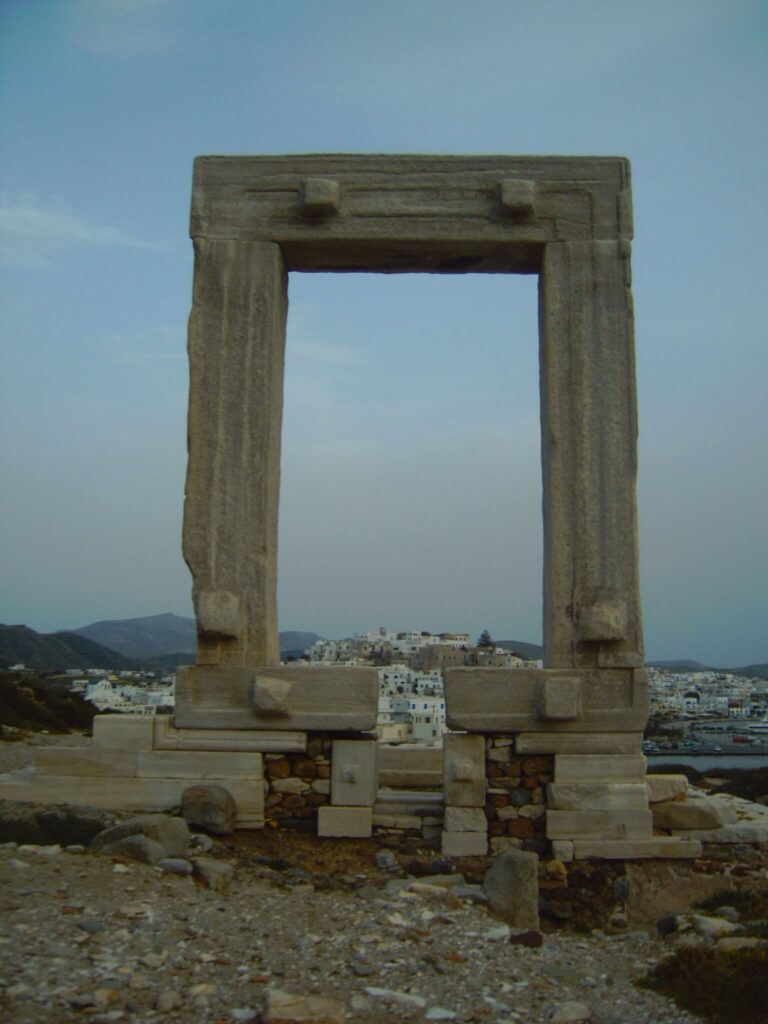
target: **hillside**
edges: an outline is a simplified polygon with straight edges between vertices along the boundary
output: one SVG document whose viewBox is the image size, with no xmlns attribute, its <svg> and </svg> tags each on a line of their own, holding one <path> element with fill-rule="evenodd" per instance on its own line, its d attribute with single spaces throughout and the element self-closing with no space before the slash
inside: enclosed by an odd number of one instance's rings
<svg viewBox="0 0 768 1024">
<path fill-rule="evenodd" d="M 543 658 L 543 646 L 536 644 L 526 642 L 510 640 L 504 640 L 502 641 L 494 641 L 497 646 L 513 652 L 527 660 L 535 661 Z"/>
<path fill-rule="evenodd" d="M 196 648 L 196 626 L 194 618 L 182 617 L 169 612 L 157 615 L 121 620 L 103 620 L 78 628 L 73 632 L 138 661 L 144 666 L 172 670 L 179 664 L 188 664 L 192 661 Z M 279 634 L 281 652 L 298 656 L 308 647 L 321 638 L 316 633 L 300 631 L 284 631 Z"/>
<path fill-rule="evenodd" d="M 132 658 L 142 658 L 154 655 L 163 655 L 173 652 L 195 653 L 196 645 L 196 628 L 194 619 L 178 616 L 171 612 L 157 615 L 121 620 L 102 620 L 77 628 L 73 632 Z"/>
<path fill-rule="evenodd" d="M 36 671 L 47 672 L 69 669 L 82 669 L 90 667 L 108 669 L 129 669 L 134 667 L 132 661 L 121 653 L 107 648 L 73 632 L 64 631 L 48 634 L 41 634 L 24 625 L 0 625 L 0 666 L 9 667 L 20 663 Z"/>
<path fill-rule="evenodd" d="M 65 685 L 53 683 L 25 674 L 0 671 L 0 724 L 5 727 L 36 732 L 42 730 L 57 733 L 67 733 L 73 730 L 83 730 L 90 731 L 92 720 L 97 711 L 96 707 Z M 5 729 L 3 738 L 17 738 L 12 735 L 8 737 Z"/>
</svg>

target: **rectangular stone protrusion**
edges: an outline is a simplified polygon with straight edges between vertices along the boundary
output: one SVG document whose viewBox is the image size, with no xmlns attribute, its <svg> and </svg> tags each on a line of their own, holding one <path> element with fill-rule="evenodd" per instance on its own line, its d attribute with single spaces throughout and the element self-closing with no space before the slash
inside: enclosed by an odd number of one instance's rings
<svg viewBox="0 0 768 1024">
<path fill-rule="evenodd" d="M 599 841 L 588 839 L 577 840 L 572 844 L 574 859 L 598 858 L 623 860 L 642 859 L 689 859 L 701 856 L 702 849 L 701 842 L 697 840 L 662 837 L 654 837 L 649 839 L 627 840 L 605 840 Z"/>
<path fill-rule="evenodd" d="M 646 759 L 642 754 L 627 755 L 617 754 L 556 754 L 555 759 L 555 783 L 599 782 L 622 783 L 640 783 L 645 781 Z"/>
<path fill-rule="evenodd" d="M 333 806 L 325 805 L 318 808 L 318 835 L 322 837 L 337 837 L 366 838 L 372 835 L 372 807 Z"/>
<path fill-rule="evenodd" d="M 582 688 L 581 679 L 577 676 L 554 676 L 544 680 L 542 687 L 540 714 L 542 718 L 552 721 L 566 721 L 580 719 L 582 712 Z"/>
<path fill-rule="evenodd" d="M 374 740 L 334 740 L 333 745 L 331 781 L 331 801 L 334 806 L 373 806 L 378 790 L 378 743 Z"/>
<path fill-rule="evenodd" d="M 642 732 L 617 733 L 619 732 L 590 733 L 524 732 L 516 737 L 515 749 L 518 754 L 537 754 L 541 753 L 558 754 L 639 754 L 642 749 Z"/>
<path fill-rule="evenodd" d="M 443 784 L 446 807 L 483 807 L 485 803 L 486 784 L 485 767 L 485 740 L 483 736 L 449 734 L 444 737 L 444 763 Z"/>
<path fill-rule="evenodd" d="M 137 775 L 141 778 L 196 778 L 201 781 L 216 778 L 263 780 L 263 759 L 261 754 L 220 751 L 146 751 L 137 753 Z"/>
<path fill-rule="evenodd" d="M 501 205 L 506 213 L 517 218 L 528 218 L 533 217 L 535 210 L 536 185 L 533 180 L 507 178 L 501 181 L 500 188 Z"/>
<path fill-rule="evenodd" d="M 95 716 L 93 720 L 93 746 L 104 747 L 120 750 L 149 750 L 153 749 L 154 723 L 154 716 L 144 715 L 108 714 Z"/>
<path fill-rule="evenodd" d="M 551 839 L 589 839 L 612 840 L 647 839 L 652 837 L 652 815 L 650 810 L 612 811 L 583 811 L 549 810 L 547 814 L 547 837 Z"/>
<path fill-rule="evenodd" d="M 444 827 L 446 832 L 487 832 L 487 820 L 484 808 L 476 807 L 446 807 L 444 817 Z"/>
<path fill-rule="evenodd" d="M 570 783 L 552 783 L 547 785 L 547 804 L 550 812 L 554 810 L 648 810 L 648 803 L 646 787 L 642 782 L 634 783 L 591 783 L 574 782 Z"/>
<path fill-rule="evenodd" d="M 469 856 L 486 856 L 488 849 L 488 837 L 487 832 L 456 832 L 442 831 L 441 851 L 444 856 L 454 857 Z"/>
<path fill-rule="evenodd" d="M 337 213 L 340 207 L 341 197 L 340 185 L 337 179 L 310 176 L 303 180 L 301 190 L 301 203 L 304 214 L 308 216 L 327 216 Z"/>
</svg>

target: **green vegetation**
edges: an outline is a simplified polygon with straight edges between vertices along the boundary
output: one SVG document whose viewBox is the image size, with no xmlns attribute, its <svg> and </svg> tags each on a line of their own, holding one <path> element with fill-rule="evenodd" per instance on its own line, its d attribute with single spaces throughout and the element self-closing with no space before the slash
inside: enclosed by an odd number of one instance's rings
<svg viewBox="0 0 768 1024">
<path fill-rule="evenodd" d="M 80 695 L 74 693 L 65 685 L 49 682 L 36 676 L 18 673 L 0 671 L 0 725 L 27 731 L 38 731 L 45 730 L 56 733 L 68 733 L 74 731 L 91 731 L 93 717 L 97 712 L 96 708 Z"/>
<path fill-rule="evenodd" d="M 476 646 L 479 648 L 493 648 L 495 644 L 488 630 L 483 630 L 477 642 Z"/>
</svg>

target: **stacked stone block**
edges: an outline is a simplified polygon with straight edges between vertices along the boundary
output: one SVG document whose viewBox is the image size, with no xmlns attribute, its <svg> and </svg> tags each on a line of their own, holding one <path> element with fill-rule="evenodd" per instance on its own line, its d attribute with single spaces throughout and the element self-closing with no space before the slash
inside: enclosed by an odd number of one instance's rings
<svg viewBox="0 0 768 1024">
<path fill-rule="evenodd" d="M 378 742 L 372 739 L 335 739 L 332 744 L 332 759 L 330 783 L 330 804 L 321 805 L 318 812 L 318 835 L 329 837 L 350 837 L 361 838 L 370 837 L 372 833 L 373 806 L 378 790 Z"/>
<path fill-rule="evenodd" d="M 442 836 L 442 853 L 447 856 L 481 856 L 487 854 L 488 848 L 487 825 L 483 811 L 486 801 L 485 740 L 483 736 L 475 735 L 448 734 L 444 738 L 444 792 L 445 806 L 444 829 Z"/>
<path fill-rule="evenodd" d="M 491 852 L 495 854 L 511 849 L 521 849 L 541 854 L 547 853 L 549 848 L 546 833 L 546 788 L 554 778 L 554 757 L 550 755 L 520 755 L 515 753 L 514 737 L 508 736 L 490 736 L 485 738 L 485 769 L 487 780 L 487 796 L 485 809 Z"/>
<path fill-rule="evenodd" d="M 332 738 L 323 734 L 308 734 L 306 751 L 264 754 L 265 786 L 265 822 L 272 827 L 282 826 L 316 831 L 318 809 L 330 802 Z"/>
</svg>

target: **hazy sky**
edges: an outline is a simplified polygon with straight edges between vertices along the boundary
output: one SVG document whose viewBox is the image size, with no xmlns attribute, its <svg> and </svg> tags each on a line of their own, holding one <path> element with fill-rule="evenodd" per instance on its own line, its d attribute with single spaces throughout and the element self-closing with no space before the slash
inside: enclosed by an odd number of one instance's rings
<svg viewBox="0 0 768 1024">
<path fill-rule="evenodd" d="M 632 160 L 636 227 L 634 267 L 641 440 L 639 494 L 646 649 L 651 658 L 689 657 L 724 665 L 768 660 L 768 343 L 766 328 L 767 7 L 763 0 L 250 0 L 3 0 L 0 12 L 2 191 L 0 197 L 2 336 L 2 541 L 0 620 L 49 630 L 166 611 L 190 615 L 189 576 L 180 554 L 187 376 L 184 334 L 193 277 L 188 225 L 192 159 L 198 153 L 384 152 L 625 155 Z M 280 627 L 338 636 L 373 627 L 490 631 L 497 638 L 541 640 L 541 546 L 535 277 L 292 275 L 281 511 Z"/>
</svg>

